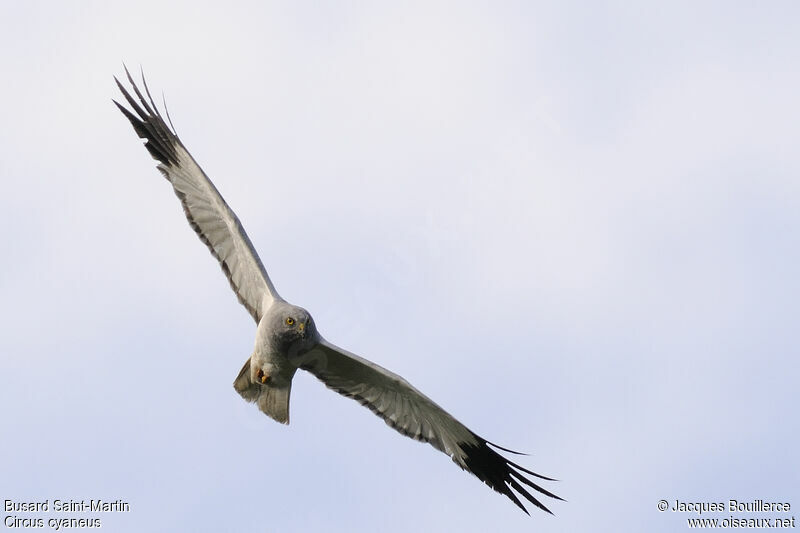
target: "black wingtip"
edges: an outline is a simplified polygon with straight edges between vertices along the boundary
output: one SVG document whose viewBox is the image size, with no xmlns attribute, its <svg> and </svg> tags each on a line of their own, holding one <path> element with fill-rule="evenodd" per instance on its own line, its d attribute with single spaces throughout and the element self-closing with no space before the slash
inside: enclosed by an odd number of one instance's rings
<svg viewBox="0 0 800 533">
<path fill-rule="evenodd" d="M 543 496 L 562 501 L 563 499 L 528 479 L 524 474 L 550 481 L 555 481 L 550 478 L 537 474 L 510 461 L 491 448 L 489 445 L 508 451 L 485 440 L 478 436 L 473 434 L 475 439 L 471 442 L 458 443 L 463 453 L 457 463 L 480 479 L 491 488 L 507 497 L 528 515 L 530 514 L 518 496 L 521 496 L 536 507 L 552 515 L 552 511 L 527 489 L 522 484 L 526 485 Z"/>
<path fill-rule="evenodd" d="M 146 140 L 145 146 L 152 157 L 164 165 L 169 166 L 178 164 L 177 146 L 181 144 L 179 139 L 162 118 L 151 96 L 142 71 L 142 81 L 147 99 L 143 94 L 132 77 L 126 65 L 123 63 L 125 74 L 135 96 L 130 93 L 118 78 L 114 76 L 116 84 L 132 111 L 127 107 L 112 99 L 115 104 L 130 122 L 139 137 Z"/>
</svg>

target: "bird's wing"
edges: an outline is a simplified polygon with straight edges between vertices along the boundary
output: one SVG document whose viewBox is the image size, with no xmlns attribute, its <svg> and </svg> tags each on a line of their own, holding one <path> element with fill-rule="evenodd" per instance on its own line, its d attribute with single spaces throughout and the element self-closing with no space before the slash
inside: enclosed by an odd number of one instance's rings
<svg viewBox="0 0 800 533">
<path fill-rule="evenodd" d="M 240 222 L 213 184 L 186 149 L 172 128 L 167 125 L 153 101 L 143 77 L 144 88 L 148 101 L 144 97 L 126 69 L 126 75 L 138 100 L 132 96 L 115 77 L 117 85 L 134 112 L 129 110 L 118 102 L 114 102 L 129 120 L 140 138 L 146 139 L 145 147 L 158 163 L 157 168 L 172 185 L 176 194 L 180 200 L 189 223 L 220 264 L 239 300 L 258 323 L 264 311 L 278 296 L 252 244 Z"/>
<path fill-rule="evenodd" d="M 553 480 L 530 471 L 503 457 L 490 446 L 512 453 L 517 453 L 493 444 L 474 433 L 400 376 L 369 361 L 321 339 L 320 343 L 312 350 L 298 358 L 297 362 L 301 368 L 313 374 L 328 387 L 345 396 L 354 399 L 371 410 L 393 428 L 404 435 L 427 443 L 451 457 L 456 464 L 475 475 L 494 490 L 506 496 L 527 513 L 513 489 L 534 505 L 549 513 L 548 509 L 524 487 L 521 483 L 548 497 L 562 499 L 528 479 L 525 474 L 546 480 Z"/>
</svg>

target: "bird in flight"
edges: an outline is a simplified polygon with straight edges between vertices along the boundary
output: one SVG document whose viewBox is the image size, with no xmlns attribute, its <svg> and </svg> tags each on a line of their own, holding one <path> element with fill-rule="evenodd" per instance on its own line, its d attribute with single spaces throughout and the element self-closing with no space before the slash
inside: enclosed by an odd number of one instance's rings
<svg viewBox="0 0 800 533">
<path fill-rule="evenodd" d="M 554 480 L 531 471 L 503 457 L 496 450 L 519 454 L 488 441 L 473 432 L 400 376 L 368 360 L 340 348 L 323 338 L 309 312 L 280 297 L 238 218 L 177 136 L 167 112 L 168 126 L 151 97 L 143 74 L 142 81 L 147 100 L 125 68 L 125 72 L 136 98 L 115 78 L 116 83 L 132 111 L 114 100 L 115 104 L 130 122 L 152 157 L 158 161 L 157 168 L 170 183 L 180 201 L 189 224 L 219 263 L 239 301 L 251 315 L 257 324 L 255 347 L 234 381 L 234 388 L 245 400 L 255 403 L 262 412 L 280 423 L 289 424 L 289 403 L 292 380 L 297 369 L 309 371 L 331 389 L 364 405 L 401 434 L 429 444 L 450 457 L 461 468 L 472 473 L 491 488 L 507 497 L 528 514 L 517 493 L 540 509 L 552 514 L 525 486 L 549 498 L 563 500 L 530 479 Z"/>
</svg>

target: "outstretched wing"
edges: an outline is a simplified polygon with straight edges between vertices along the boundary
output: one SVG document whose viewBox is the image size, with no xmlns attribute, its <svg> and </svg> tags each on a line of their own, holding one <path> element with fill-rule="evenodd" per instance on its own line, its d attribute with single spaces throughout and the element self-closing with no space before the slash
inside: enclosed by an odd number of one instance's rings
<svg viewBox="0 0 800 533">
<path fill-rule="evenodd" d="M 384 368 L 321 339 L 320 344 L 296 360 L 301 368 L 313 374 L 328 387 L 366 406 L 393 428 L 404 435 L 420 441 L 427 442 L 450 457 L 461 468 L 472 473 L 493 489 L 509 498 L 524 511 L 528 512 L 512 489 L 536 506 L 550 514 L 550 510 L 525 488 L 523 484 L 550 498 L 561 499 L 529 479 L 525 474 L 549 481 L 553 479 L 534 473 L 501 456 L 492 447 L 512 453 L 517 453 L 493 444 L 474 433 L 426 396 L 401 377 Z"/>
<path fill-rule="evenodd" d="M 220 264 L 239 300 L 258 323 L 264 311 L 274 300 L 279 298 L 250 240 L 238 219 L 210 180 L 186 149 L 175 133 L 165 122 L 153 101 L 143 76 L 142 80 L 148 100 L 145 99 L 126 68 L 126 75 L 138 100 L 132 97 L 115 76 L 117 85 L 134 113 L 116 101 L 114 102 L 131 123 L 139 137 L 146 139 L 145 147 L 158 163 L 157 168 L 172 185 L 176 194 L 180 200 L 189 223 Z"/>
</svg>

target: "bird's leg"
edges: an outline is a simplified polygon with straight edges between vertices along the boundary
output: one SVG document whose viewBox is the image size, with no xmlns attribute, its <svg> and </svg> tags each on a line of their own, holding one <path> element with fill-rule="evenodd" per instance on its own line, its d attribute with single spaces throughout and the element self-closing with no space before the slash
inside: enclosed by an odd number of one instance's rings
<svg viewBox="0 0 800 533">
<path fill-rule="evenodd" d="M 257 374 L 256 374 L 261 383 L 264 384 L 269 380 L 269 375 L 265 374 L 262 369 L 258 369 Z"/>
</svg>

